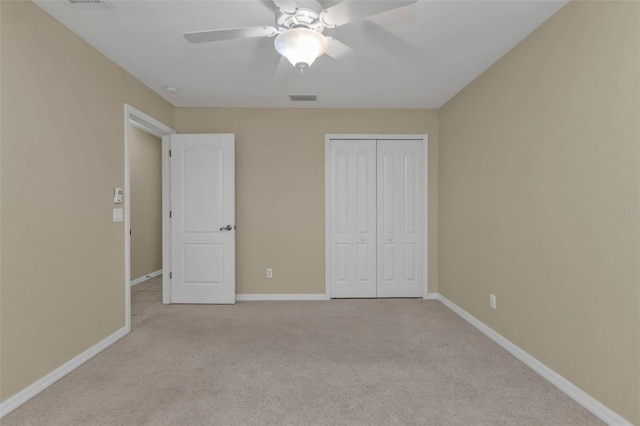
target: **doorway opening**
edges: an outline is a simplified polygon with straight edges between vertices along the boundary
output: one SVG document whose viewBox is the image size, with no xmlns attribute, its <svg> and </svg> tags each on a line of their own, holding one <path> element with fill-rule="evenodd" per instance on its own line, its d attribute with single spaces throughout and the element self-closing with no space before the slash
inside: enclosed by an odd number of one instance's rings
<svg viewBox="0 0 640 426">
<path fill-rule="evenodd" d="M 132 315 L 141 315 L 153 305 L 169 302 L 168 267 L 170 260 L 168 246 L 169 240 L 168 235 L 169 229 L 167 220 L 169 207 L 168 162 L 168 136 L 176 132 L 169 127 L 131 106 L 125 104 L 125 154 L 125 183 L 124 187 L 125 209 L 125 316 L 126 327 L 130 332 L 132 323 Z"/>
</svg>

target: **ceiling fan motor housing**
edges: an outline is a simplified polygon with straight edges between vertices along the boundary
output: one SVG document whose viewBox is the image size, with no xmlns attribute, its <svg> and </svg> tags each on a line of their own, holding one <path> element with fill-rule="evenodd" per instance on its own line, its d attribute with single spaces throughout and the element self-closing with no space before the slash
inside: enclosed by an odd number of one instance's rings
<svg viewBox="0 0 640 426">
<path fill-rule="evenodd" d="M 280 10 L 279 11 L 276 17 L 276 25 L 282 32 L 293 28 L 301 27 L 310 29 L 321 33 L 324 31 L 325 27 L 319 18 L 319 13 L 311 9 L 303 8 L 297 8 L 294 14 L 289 14 Z"/>
</svg>

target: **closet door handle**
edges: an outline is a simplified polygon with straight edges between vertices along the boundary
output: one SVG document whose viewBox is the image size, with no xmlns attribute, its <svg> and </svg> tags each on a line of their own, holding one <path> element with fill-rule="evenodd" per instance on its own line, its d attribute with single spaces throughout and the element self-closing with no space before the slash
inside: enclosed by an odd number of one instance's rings
<svg viewBox="0 0 640 426">
<path fill-rule="evenodd" d="M 220 231 L 230 231 L 236 228 L 234 227 L 236 226 L 228 225 L 226 227 L 222 227 L 221 226 Z"/>
</svg>

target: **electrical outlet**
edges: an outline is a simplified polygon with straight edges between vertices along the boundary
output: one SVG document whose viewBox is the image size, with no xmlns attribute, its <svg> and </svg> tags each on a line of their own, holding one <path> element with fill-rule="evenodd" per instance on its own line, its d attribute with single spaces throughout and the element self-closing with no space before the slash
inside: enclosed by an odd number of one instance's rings
<svg viewBox="0 0 640 426">
<path fill-rule="evenodd" d="M 273 277 L 273 273 L 272 268 L 267 268 L 266 271 L 266 276 L 269 280 L 270 279 Z"/>
<path fill-rule="evenodd" d="M 490 294 L 490 306 L 492 309 L 496 309 L 496 296 L 494 294 Z"/>
</svg>

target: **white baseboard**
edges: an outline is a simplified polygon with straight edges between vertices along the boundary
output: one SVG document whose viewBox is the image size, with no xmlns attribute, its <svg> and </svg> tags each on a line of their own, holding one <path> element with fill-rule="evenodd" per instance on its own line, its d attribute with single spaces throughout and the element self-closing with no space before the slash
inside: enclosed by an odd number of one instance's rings
<svg viewBox="0 0 640 426">
<path fill-rule="evenodd" d="M 454 312 L 525 364 L 548 381 L 566 394 L 607 424 L 612 425 L 631 426 L 631 423 L 596 399 L 591 396 L 544 364 L 483 323 L 460 307 L 443 296 L 438 294 L 437 299 Z"/>
<path fill-rule="evenodd" d="M 429 293 L 425 296 L 423 296 L 423 300 L 438 300 L 439 298 L 439 294 L 437 293 Z"/>
<path fill-rule="evenodd" d="M 130 285 L 133 286 L 146 281 L 150 279 L 158 276 L 162 274 L 163 271 L 164 270 L 160 269 L 144 276 L 131 280 Z"/>
<path fill-rule="evenodd" d="M 329 297 L 325 294 L 236 294 L 236 301 L 308 301 L 329 300 Z"/>
<path fill-rule="evenodd" d="M 0 419 L 29 400 L 63 377 L 68 374 L 93 357 L 123 337 L 128 333 L 127 327 L 125 326 L 87 350 L 51 372 L 38 380 L 29 386 L 0 404 Z"/>
</svg>

